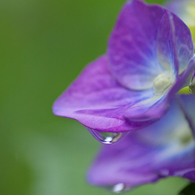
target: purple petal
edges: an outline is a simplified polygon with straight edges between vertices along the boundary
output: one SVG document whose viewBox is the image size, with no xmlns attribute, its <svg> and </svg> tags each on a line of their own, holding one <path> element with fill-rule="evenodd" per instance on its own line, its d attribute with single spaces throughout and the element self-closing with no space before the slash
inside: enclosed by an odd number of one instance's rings
<svg viewBox="0 0 195 195">
<path fill-rule="evenodd" d="M 187 119 L 188 119 L 189 123 L 190 126 L 193 131 L 194 136 L 195 134 L 195 95 L 191 94 L 189 95 L 178 95 L 179 101 L 180 99 L 181 106 L 185 114 Z"/>
<path fill-rule="evenodd" d="M 179 18 L 163 8 L 159 6 L 155 5 L 150 6 L 138 0 L 133 0 L 126 3 L 119 16 L 118 20 L 109 40 L 108 53 L 110 63 L 110 67 L 114 76 L 122 85 L 131 89 L 142 90 L 151 88 L 153 85 L 153 81 L 155 77 L 167 69 L 170 70 L 177 75 L 177 72 L 181 73 L 187 66 L 189 61 L 193 55 L 193 44 L 191 34 L 188 28 Z"/>
<path fill-rule="evenodd" d="M 195 60 L 192 59 L 188 67 L 178 78 L 176 82 L 168 92 L 168 93 L 160 97 L 155 97 L 152 90 L 138 91 L 132 91 L 123 87 L 113 78 L 108 69 L 108 61 L 106 56 L 102 56 L 94 62 L 89 65 L 72 85 L 58 98 L 54 104 L 53 109 L 54 114 L 65 117 L 76 119 L 88 128 L 104 132 L 115 132 L 113 133 L 135 130 L 148 126 L 161 118 L 166 113 L 169 108 L 169 102 L 179 90 L 187 84 L 188 86 L 195 64 Z"/>
<path fill-rule="evenodd" d="M 110 62 L 110 67 L 114 76 L 122 85 L 131 89 L 147 89 L 152 87 L 154 78 L 161 73 L 162 69 L 158 61 L 156 51 L 156 47 L 157 31 L 159 27 L 162 17 L 166 10 L 161 7 L 156 5 L 150 6 L 141 1 L 137 0 L 128 1 L 123 8 L 119 16 L 118 20 L 109 40 L 108 50 L 108 54 Z"/>
<path fill-rule="evenodd" d="M 189 61 L 192 57 L 194 52 L 192 37 L 189 29 L 178 17 L 168 12 L 166 13 L 165 13 L 161 21 L 161 24 L 158 30 L 157 46 L 158 56 L 160 62 L 163 67 L 168 70 L 172 69 L 172 74 L 178 75 L 179 74 L 188 66 Z"/>
<path fill-rule="evenodd" d="M 105 186 L 113 186 L 117 184 L 122 183 L 131 188 L 143 184 L 153 182 L 163 177 L 172 176 L 182 176 L 193 180 L 195 165 L 195 144 L 192 137 L 191 130 L 185 117 L 181 109 L 176 100 L 171 103 L 171 108 L 167 114 L 157 122 L 150 126 L 139 131 L 129 133 L 121 142 L 108 146 L 103 146 L 99 154 L 95 160 L 88 173 L 88 180 L 92 185 Z"/>
<path fill-rule="evenodd" d="M 72 84 L 56 101 L 53 106 L 53 111 L 56 115 L 75 119 L 85 125 L 85 126 L 95 130 L 110 132 L 119 132 L 128 131 L 136 128 L 130 126 L 126 121 L 123 115 L 126 109 L 137 101 L 141 99 L 147 99 L 151 94 L 147 92 L 140 92 L 132 91 L 122 87 L 121 85 L 117 83 L 110 73 L 108 69 L 108 63 L 107 56 L 103 56 L 98 59 L 87 66 L 78 78 Z"/>
<path fill-rule="evenodd" d="M 182 87 L 188 86 L 193 73 L 193 71 L 195 67 L 195 58 L 193 58 L 190 62 L 186 70 L 180 75 L 178 77 L 174 85 L 162 96 L 158 97 L 153 96 L 152 98 L 149 98 L 145 101 L 141 101 L 133 105 L 126 110 L 125 114 L 124 114 L 130 125 L 134 126 L 135 127 L 144 127 L 148 125 L 153 123 L 161 118 L 168 110 L 170 106 L 169 107 L 169 102 Z"/>
</svg>

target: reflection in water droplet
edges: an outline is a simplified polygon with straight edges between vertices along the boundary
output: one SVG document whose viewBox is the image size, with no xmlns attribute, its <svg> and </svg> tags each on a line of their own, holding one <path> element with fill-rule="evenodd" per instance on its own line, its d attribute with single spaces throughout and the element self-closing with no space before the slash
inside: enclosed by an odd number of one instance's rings
<svg viewBox="0 0 195 195">
<path fill-rule="evenodd" d="M 103 132 L 95 130 L 88 128 L 87 128 L 91 134 L 92 134 L 94 138 L 98 140 L 100 142 L 104 144 L 112 144 L 117 142 L 126 136 L 128 132 L 120 133 L 115 133 Z"/>
<path fill-rule="evenodd" d="M 128 186 L 122 183 L 119 183 L 113 186 L 107 186 L 106 189 L 112 192 L 117 193 L 121 193 L 129 191 L 131 188 Z"/>
<path fill-rule="evenodd" d="M 112 191 L 116 193 L 120 193 L 121 192 L 125 189 L 125 185 L 122 183 L 118 183 L 120 184 L 116 184 L 113 188 Z"/>
</svg>

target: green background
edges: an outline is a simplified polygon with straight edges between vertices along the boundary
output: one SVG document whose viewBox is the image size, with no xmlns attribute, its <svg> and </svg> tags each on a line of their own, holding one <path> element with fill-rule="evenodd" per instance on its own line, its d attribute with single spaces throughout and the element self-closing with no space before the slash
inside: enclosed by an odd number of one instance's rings
<svg viewBox="0 0 195 195">
<path fill-rule="evenodd" d="M 122 0 L 83 0 L 79 1 L 71 0 L 0 0 L 0 58 L 0 106 L 1 110 L 0 115 L 1 120 L 0 127 L 0 195 L 76 195 L 97 194 L 105 195 L 111 193 L 102 189 L 88 185 L 85 179 L 85 175 L 87 168 L 94 157 L 99 145 L 99 144 L 82 125 L 73 120 L 58 117 L 53 115 L 51 109 L 52 105 L 55 100 L 79 74 L 86 64 L 93 60 L 106 51 L 107 40 L 110 33 L 115 22 L 116 17 L 122 5 L 126 1 Z M 126 194 L 137 195 L 175 195 L 187 182 L 179 178 L 169 178 L 157 183 L 140 187 Z M 147 2 L 154 3 L 162 3 L 162 1 L 153 0 Z"/>
</svg>

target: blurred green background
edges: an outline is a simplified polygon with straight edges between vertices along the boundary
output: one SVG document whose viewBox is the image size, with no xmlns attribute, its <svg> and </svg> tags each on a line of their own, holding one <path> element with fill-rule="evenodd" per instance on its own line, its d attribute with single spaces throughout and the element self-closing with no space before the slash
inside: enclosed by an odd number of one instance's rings
<svg viewBox="0 0 195 195">
<path fill-rule="evenodd" d="M 0 90 L 0 104 L 1 110 L 0 115 L 1 119 L 0 128 L 0 195 L 83 195 L 90 194 L 97 195 L 105 195 L 111 193 L 102 189 L 88 185 L 85 179 L 85 175 L 87 168 L 94 157 L 99 145 L 99 144 L 82 125 L 73 120 L 58 117 L 53 115 L 51 109 L 53 103 L 58 96 L 62 93 L 81 71 L 87 63 L 93 60 L 106 51 L 107 40 L 121 6 L 126 1 L 122 0 L 81 0 L 83 1 L 67 0 L 0 0 L 0 81 L 1 85 Z M 138 188 L 126 194 L 137 195 L 175 195 L 187 182 L 178 178 L 170 178 L 154 184 L 148 185 Z M 151 0 L 150 3 L 162 3 L 163 1 Z"/>
</svg>

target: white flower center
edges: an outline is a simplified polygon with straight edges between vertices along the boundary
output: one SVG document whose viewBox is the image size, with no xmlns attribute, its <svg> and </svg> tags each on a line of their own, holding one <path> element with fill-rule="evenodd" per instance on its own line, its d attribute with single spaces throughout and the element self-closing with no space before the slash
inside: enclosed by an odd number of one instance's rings
<svg viewBox="0 0 195 195">
<path fill-rule="evenodd" d="M 163 93 L 173 82 L 173 79 L 170 75 L 170 73 L 162 73 L 156 77 L 153 82 L 153 84 L 155 91 L 159 94 Z"/>
</svg>

